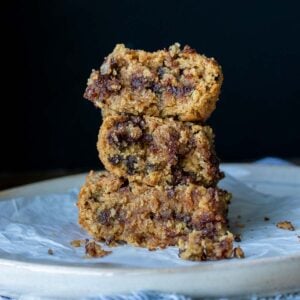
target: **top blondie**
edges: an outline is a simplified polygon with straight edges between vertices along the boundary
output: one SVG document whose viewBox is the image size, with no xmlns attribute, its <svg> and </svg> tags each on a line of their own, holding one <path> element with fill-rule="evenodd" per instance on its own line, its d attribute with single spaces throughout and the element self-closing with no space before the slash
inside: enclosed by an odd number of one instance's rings
<svg viewBox="0 0 300 300">
<path fill-rule="evenodd" d="M 101 108 L 104 116 L 118 114 L 148 115 L 163 118 L 171 117 L 183 121 L 195 121 L 204 122 L 214 110 L 219 96 L 223 78 L 221 68 L 214 58 L 208 58 L 186 45 L 182 50 L 180 44 L 176 43 L 167 49 L 151 52 L 128 49 L 122 44 L 117 44 L 112 53 L 106 57 L 100 69 L 93 70 L 88 81 L 84 97 L 93 102 L 96 106 Z"/>
</svg>

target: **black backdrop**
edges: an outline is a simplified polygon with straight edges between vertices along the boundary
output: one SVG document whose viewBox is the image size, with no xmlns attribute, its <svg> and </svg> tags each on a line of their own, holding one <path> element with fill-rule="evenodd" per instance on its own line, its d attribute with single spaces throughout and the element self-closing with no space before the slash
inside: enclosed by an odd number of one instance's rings
<svg viewBox="0 0 300 300">
<path fill-rule="evenodd" d="M 4 20 L 2 40 L 2 77 L 5 77 L 1 98 L 1 150 L 0 163 L 2 171 L 42 170 L 60 168 L 78 168 L 87 169 L 100 167 L 95 146 L 101 113 L 82 97 L 89 71 L 99 66 L 104 56 L 110 52 L 116 43 L 123 42 L 130 47 L 152 50 L 163 48 L 176 41 L 189 44 L 200 52 L 216 58 L 222 65 L 225 78 L 220 102 L 209 123 L 215 128 L 217 152 L 223 161 L 251 160 L 268 155 L 290 158 L 300 156 L 300 62 L 299 58 L 300 52 L 300 6 L 297 1 L 141 1 L 13 1 L 2 11 Z"/>
</svg>

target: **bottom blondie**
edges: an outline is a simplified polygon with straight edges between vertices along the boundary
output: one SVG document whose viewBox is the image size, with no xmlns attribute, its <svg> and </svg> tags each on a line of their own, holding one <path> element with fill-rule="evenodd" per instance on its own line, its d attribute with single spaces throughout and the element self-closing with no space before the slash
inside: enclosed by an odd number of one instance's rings
<svg viewBox="0 0 300 300">
<path fill-rule="evenodd" d="M 86 182 L 81 189 L 78 202 L 79 214 L 79 222 L 83 228 L 89 232 L 96 240 L 104 242 L 112 246 L 124 243 L 147 248 L 151 250 L 173 246 L 179 246 L 179 256 L 184 259 L 193 260 L 212 260 L 233 257 L 233 236 L 227 229 L 227 211 L 230 200 L 230 194 L 220 189 L 214 188 L 207 188 L 191 183 L 172 186 L 149 186 L 126 181 L 107 172 L 92 172 L 87 176 Z"/>
</svg>

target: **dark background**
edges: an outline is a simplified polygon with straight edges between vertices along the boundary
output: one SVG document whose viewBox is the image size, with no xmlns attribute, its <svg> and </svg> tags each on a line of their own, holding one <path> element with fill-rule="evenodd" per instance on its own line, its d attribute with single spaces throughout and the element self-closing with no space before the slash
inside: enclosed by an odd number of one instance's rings
<svg viewBox="0 0 300 300">
<path fill-rule="evenodd" d="M 20 174 L 57 170 L 80 171 L 101 167 L 95 147 L 99 126 L 101 122 L 100 111 L 82 97 L 90 70 L 99 67 L 105 55 L 112 51 L 115 44 L 122 42 L 130 47 L 154 50 L 166 47 L 177 41 L 183 45 L 187 43 L 201 53 L 215 57 L 222 66 L 225 78 L 219 103 L 208 123 L 215 128 L 217 152 L 223 161 L 250 161 L 269 155 L 290 159 L 300 157 L 300 58 L 300 6 L 298 1 L 122 1 L 66 1 L 11 1 L 2 11 L 3 15 L 2 72 L 4 79 L 1 98 L 1 147 L 0 164 L 2 174 Z"/>
</svg>

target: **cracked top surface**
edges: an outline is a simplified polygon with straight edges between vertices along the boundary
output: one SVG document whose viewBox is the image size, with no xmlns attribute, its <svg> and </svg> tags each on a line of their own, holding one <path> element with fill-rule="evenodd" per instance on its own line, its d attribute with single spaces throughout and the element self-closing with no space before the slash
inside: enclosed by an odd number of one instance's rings
<svg viewBox="0 0 300 300">
<path fill-rule="evenodd" d="M 87 86 L 84 97 L 103 109 L 103 115 L 109 115 L 118 113 L 128 113 L 136 115 L 146 115 L 163 117 L 173 117 L 183 121 L 197 121 L 204 122 L 211 114 L 215 108 L 219 96 L 223 78 L 221 68 L 215 60 L 199 54 L 193 49 L 187 46 L 180 50 L 180 44 L 176 43 L 167 49 L 151 52 L 128 49 L 122 44 L 117 44 L 112 53 L 108 55 L 100 68 L 92 71 Z"/>
</svg>

